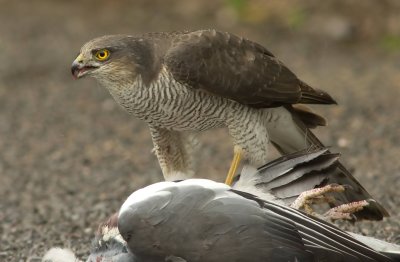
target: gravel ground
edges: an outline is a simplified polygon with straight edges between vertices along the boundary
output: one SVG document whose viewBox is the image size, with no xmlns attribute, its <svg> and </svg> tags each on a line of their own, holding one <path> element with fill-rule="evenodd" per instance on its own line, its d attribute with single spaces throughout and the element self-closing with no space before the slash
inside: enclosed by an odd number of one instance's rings
<svg viewBox="0 0 400 262">
<path fill-rule="evenodd" d="M 399 113 L 400 89 L 400 54 L 379 44 L 376 33 L 383 30 L 356 30 L 371 21 L 356 23 L 343 13 L 325 15 L 328 9 L 325 5 L 320 14 L 313 1 L 306 1 L 308 13 L 293 11 L 292 5 L 274 4 L 253 10 L 255 15 L 249 16 L 252 5 L 241 7 L 225 5 L 226 1 L 215 1 L 205 4 L 200 1 L 186 1 L 179 4 L 174 1 L 167 5 L 164 1 L 122 1 L 117 4 L 110 1 L 23 1 L 0 1 L 0 52 L 1 56 L 0 75 L 0 261 L 36 261 L 51 246 L 71 247 L 82 259 L 88 254 L 91 240 L 99 222 L 118 209 L 124 199 L 135 189 L 162 179 L 155 155 L 151 153 L 152 145 L 146 125 L 128 115 L 115 104 L 108 93 L 97 85 L 92 78 L 74 82 L 70 74 L 70 65 L 82 44 L 93 37 L 109 33 L 125 33 L 202 28 L 217 28 L 233 32 L 258 41 L 266 46 L 310 85 L 324 89 L 337 99 L 339 106 L 314 107 L 329 119 L 329 126 L 316 131 L 325 143 L 342 153 L 342 159 L 371 194 L 387 208 L 392 216 L 381 222 L 361 222 L 354 225 L 343 224 L 343 228 L 400 243 L 400 160 Z M 199 176 L 221 180 L 229 165 L 231 154 L 231 145 L 225 130 L 214 130 L 202 135 L 203 147 L 200 154 Z M 375 14 L 380 27 L 387 25 L 375 7 L 366 5 L 360 10 L 357 17 L 365 18 L 367 14 Z M 264 17 L 274 12 L 283 16 Z M 365 8 L 370 8 L 376 12 L 365 12 Z M 237 4 L 246 1 L 230 1 Z"/>
</svg>

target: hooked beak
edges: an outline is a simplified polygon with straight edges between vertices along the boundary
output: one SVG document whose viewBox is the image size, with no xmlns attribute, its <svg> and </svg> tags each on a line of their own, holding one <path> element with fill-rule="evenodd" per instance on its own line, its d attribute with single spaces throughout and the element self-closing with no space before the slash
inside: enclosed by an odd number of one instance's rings
<svg viewBox="0 0 400 262">
<path fill-rule="evenodd" d="M 77 58 L 73 61 L 71 68 L 71 72 L 74 78 L 77 79 L 82 77 L 86 75 L 95 69 L 99 67 L 98 66 L 90 65 L 85 65 L 83 61 L 83 57 L 82 54 L 79 54 Z"/>
</svg>

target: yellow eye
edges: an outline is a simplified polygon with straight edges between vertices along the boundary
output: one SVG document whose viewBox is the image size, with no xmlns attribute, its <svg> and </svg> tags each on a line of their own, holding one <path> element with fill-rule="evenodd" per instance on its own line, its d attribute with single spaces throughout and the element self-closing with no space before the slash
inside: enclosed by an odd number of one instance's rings
<svg viewBox="0 0 400 262">
<path fill-rule="evenodd" d="M 104 61 L 105 60 L 109 57 L 110 53 L 107 49 L 104 49 L 97 51 L 95 54 L 96 59 L 100 61 Z"/>
</svg>

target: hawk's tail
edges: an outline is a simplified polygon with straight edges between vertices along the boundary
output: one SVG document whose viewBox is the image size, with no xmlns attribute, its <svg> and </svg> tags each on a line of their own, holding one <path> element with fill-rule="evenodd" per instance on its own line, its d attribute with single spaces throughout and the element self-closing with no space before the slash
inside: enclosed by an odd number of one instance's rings
<svg viewBox="0 0 400 262">
<path fill-rule="evenodd" d="M 293 181 L 285 186 L 285 191 L 280 190 L 281 198 L 294 198 L 299 190 L 310 189 L 320 186 L 333 183 L 350 186 L 344 193 L 335 193 L 334 195 L 337 200 L 336 205 L 363 200 L 367 200 L 370 204 L 362 210 L 354 214 L 360 219 L 376 220 L 380 220 L 384 217 L 388 216 L 388 212 L 376 201 L 339 161 L 335 167 L 325 171 L 323 176 L 317 177 L 305 176 L 301 179 Z M 321 142 L 307 127 L 293 107 L 288 106 L 284 107 L 276 108 L 283 117 L 268 127 L 271 141 L 282 155 L 291 154 L 303 150 L 313 150 L 326 148 Z M 330 153 L 327 149 L 326 154 Z"/>
</svg>

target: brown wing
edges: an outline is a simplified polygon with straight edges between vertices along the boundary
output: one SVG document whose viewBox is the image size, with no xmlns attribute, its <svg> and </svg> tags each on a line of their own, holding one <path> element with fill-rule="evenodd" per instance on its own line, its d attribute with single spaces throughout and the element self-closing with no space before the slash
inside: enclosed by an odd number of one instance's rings
<svg viewBox="0 0 400 262">
<path fill-rule="evenodd" d="M 329 95 L 322 91 L 314 89 L 297 78 L 288 68 L 261 45 L 228 33 L 224 33 L 213 30 L 205 30 L 192 32 L 175 36 L 171 46 L 166 54 L 164 62 L 173 75 L 175 79 L 194 88 L 203 89 L 213 94 L 221 96 L 256 107 L 268 107 L 279 106 L 283 104 L 305 103 L 330 104 L 335 102 Z"/>
</svg>

